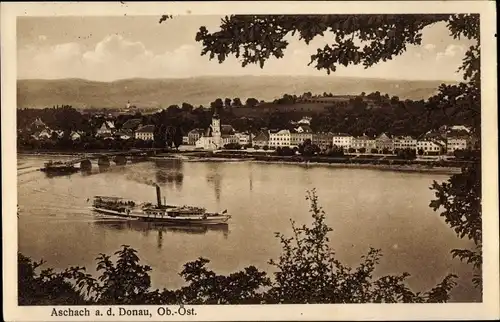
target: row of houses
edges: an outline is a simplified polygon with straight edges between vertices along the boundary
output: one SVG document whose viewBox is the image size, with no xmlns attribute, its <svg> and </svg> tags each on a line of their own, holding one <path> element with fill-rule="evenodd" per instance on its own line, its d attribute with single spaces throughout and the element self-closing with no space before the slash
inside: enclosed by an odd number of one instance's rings
<svg viewBox="0 0 500 322">
<path fill-rule="evenodd" d="M 119 131 L 116 128 L 114 122 L 108 120 L 103 122 L 96 132 L 96 137 L 107 139 L 118 138 L 127 140 L 128 139 L 133 138 L 146 141 L 153 140 L 154 136 L 155 126 L 149 124 L 143 125 L 142 120 L 138 118 L 134 118 L 126 121 L 121 127 Z"/>
<path fill-rule="evenodd" d="M 410 136 L 398 136 L 392 137 L 385 133 L 373 137 L 368 135 L 354 136 L 344 133 L 315 133 L 307 126 L 300 126 L 294 130 L 286 130 L 268 131 L 268 142 L 260 142 L 261 145 L 267 145 L 272 148 L 283 147 L 294 147 L 307 140 L 323 149 L 333 146 L 339 147 L 346 151 L 351 150 L 371 152 L 375 150 L 377 153 L 388 152 L 393 152 L 397 150 L 409 149 L 413 150 L 420 151 L 424 154 L 452 154 L 457 150 L 465 150 L 474 147 L 473 137 L 465 133 L 450 132 L 443 135 L 437 136 L 430 133 L 419 138 L 415 138 Z"/>
<path fill-rule="evenodd" d="M 113 121 L 108 120 L 104 120 L 101 125 L 96 129 L 95 137 L 107 140 L 110 139 L 128 139 L 133 138 L 141 140 L 153 140 L 155 127 L 152 125 L 141 125 L 141 119 L 131 119 L 126 121 L 121 128 L 117 130 Z M 44 140 L 54 138 L 63 138 L 65 134 L 64 131 L 50 129 L 39 117 L 26 129 L 31 133 L 31 137 L 36 140 Z M 83 131 L 72 131 L 69 135 L 70 139 L 74 141 L 81 139 L 84 136 L 93 135 L 90 133 L 86 133 Z"/>
<path fill-rule="evenodd" d="M 292 129 L 261 130 L 257 133 L 238 133 L 231 125 L 221 124 L 219 116 L 215 114 L 212 119 L 212 124 L 206 129 L 192 129 L 183 139 L 183 144 L 195 146 L 202 149 L 213 150 L 219 149 L 228 144 L 239 144 L 243 146 L 249 145 L 262 147 L 267 146 L 272 149 L 287 147 L 296 147 L 308 140 L 322 149 L 327 149 L 332 146 L 339 147 L 346 151 L 367 152 L 394 152 L 395 150 L 410 149 L 418 151 L 424 154 L 452 154 L 457 150 L 465 150 L 474 147 L 475 143 L 468 128 L 462 126 L 444 127 L 435 132 L 429 132 L 419 138 L 408 136 L 400 136 L 392 137 L 386 133 L 375 136 L 362 135 L 356 137 L 346 133 L 315 133 L 310 126 L 311 118 L 305 118 L 298 122 L 293 123 Z M 150 141 L 154 139 L 155 126 L 147 124 L 143 126 L 141 118 L 127 120 L 118 131 L 113 121 L 105 120 L 97 130 L 95 136 L 104 139 L 127 139 L 134 138 L 139 140 Z M 62 138 L 64 135 L 63 131 L 52 131 L 40 119 L 36 119 L 30 128 L 35 132 L 31 136 L 36 139 L 49 139 L 55 137 Z M 83 136 L 88 134 L 79 131 L 74 131 L 70 133 L 71 140 L 79 140 Z"/>
<path fill-rule="evenodd" d="M 410 149 L 426 155 L 452 154 L 457 150 L 465 150 L 474 147 L 473 139 L 468 128 L 462 126 L 446 127 L 436 132 L 429 132 L 419 138 L 408 136 L 397 136 L 393 137 L 386 133 L 375 136 L 361 135 L 356 137 L 346 133 L 315 133 L 310 126 L 310 117 L 294 123 L 292 129 L 261 130 L 260 132 L 252 134 L 246 133 L 238 133 L 229 125 L 221 125 L 218 115 L 214 115 L 211 126 L 207 129 L 192 129 L 184 139 L 185 144 L 194 145 L 198 148 L 209 149 L 218 149 L 229 143 L 238 143 L 243 146 L 248 144 L 261 147 L 267 146 L 272 149 L 287 147 L 297 147 L 307 140 L 324 150 L 336 145 L 346 151 L 386 153 L 392 153 L 397 150 Z"/>
</svg>

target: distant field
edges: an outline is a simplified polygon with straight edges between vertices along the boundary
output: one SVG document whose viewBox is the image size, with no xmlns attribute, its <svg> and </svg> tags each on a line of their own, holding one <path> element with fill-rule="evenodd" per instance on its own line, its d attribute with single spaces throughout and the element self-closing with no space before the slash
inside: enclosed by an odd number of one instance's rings
<svg viewBox="0 0 500 322">
<path fill-rule="evenodd" d="M 337 95 L 356 95 L 362 92 L 370 93 L 376 91 L 405 99 L 425 99 L 435 93 L 442 81 L 417 81 L 332 77 L 285 76 L 258 76 L 221 77 L 202 77 L 179 79 L 129 79 L 110 82 L 99 82 L 80 79 L 36 80 L 17 80 L 17 96 L 18 108 L 28 107 L 37 108 L 49 107 L 66 104 L 78 108 L 120 108 L 125 106 L 129 100 L 134 105 L 144 108 L 164 108 L 170 105 L 186 102 L 196 106 L 201 105 L 206 106 L 217 98 L 231 98 L 239 97 L 243 102 L 250 97 L 268 101 L 280 98 L 284 94 L 298 95 L 308 92 L 319 94 L 325 92 Z M 319 105 L 299 107 L 301 108 L 321 109 Z"/>
</svg>

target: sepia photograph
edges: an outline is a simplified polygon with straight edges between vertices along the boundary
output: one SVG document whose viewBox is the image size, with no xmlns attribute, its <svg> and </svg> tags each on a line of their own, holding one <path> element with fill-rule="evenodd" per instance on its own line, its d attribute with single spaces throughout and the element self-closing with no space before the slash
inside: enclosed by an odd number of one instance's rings
<svg viewBox="0 0 500 322">
<path fill-rule="evenodd" d="M 10 189 L 9 205 L 3 207 L 4 234 L 9 233 L 9 257 L 4 256 L 4 268 L 9 265 L 11 305 L 20 313 L 38 307 L 45 313 L 25 320 L 226 320 L 281 319 L 305 319 L 316 304 L 332 305 L 313 316 L 329 319 L 337 304 L 441 304 L 443 314 L 453 314 L 452 304 L 475 305 L 465 316 L 482 312 L 498 319 L 498 210 L 497 117 L 496 87 L 495 60 L 495 19 L 492 4 L 476 0 L 477 7 L 454 9 L 451 2 L 426 13 L 420 4 L 383 12 L 384 4 L 371 4 L 378 9 L 355 12 L 349 3 L 309 5 L 292 2 L 289 7 L 253 2 L 223 8 L 223 3 L 173 4 L 141 9 L 141 3 L 107 3 L 108 11 L 98 11 L 98 4 L 68 3 L 45 8 L 32 4 L 10 5 L 9 21 L 14 27 L 7 38 L 4 26 L 7 6 L 2 5 L 2 143 L 3 201 Z M 244 307 L 275 307 L 274 315 L 245 315 Z M 218 308 L 242 308 L 238 316 L 202 313 Z M 13 66 L 6 69 L 4 43 L 10 42 Z M 411 311 L 425 319 L 426 305 Z M 349 313 L 361 310 L 356 306 L 348 306 Z M 356 318 L 343 312 L 342 319 Z M 7 105 L 4 91 L 12 98 Z"/>
</svg>

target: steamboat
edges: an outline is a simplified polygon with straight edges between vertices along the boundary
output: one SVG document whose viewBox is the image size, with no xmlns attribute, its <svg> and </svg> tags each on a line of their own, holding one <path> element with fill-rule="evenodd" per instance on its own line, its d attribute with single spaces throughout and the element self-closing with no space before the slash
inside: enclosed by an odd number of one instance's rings
<svg viewBox="0 0 500 322">
<path fill-rule="evenodd" d="M 167 205 L 166 202 L 162 204 L 161 199 L 161 188 L 156 184 L 157 204 L 147 203 L 138 204 L 134 201 L 117 197 L 95 196 L 93 202 L 92 210 L 96 213 L 133 220 L 175 225 L 218 225 L 227 223 L 231 216 L 227 214 L 227 209 L 220 213 L 213 213 L 207 212 L 205 208 L 190 206 L 179 206 Z"/>
</svg>

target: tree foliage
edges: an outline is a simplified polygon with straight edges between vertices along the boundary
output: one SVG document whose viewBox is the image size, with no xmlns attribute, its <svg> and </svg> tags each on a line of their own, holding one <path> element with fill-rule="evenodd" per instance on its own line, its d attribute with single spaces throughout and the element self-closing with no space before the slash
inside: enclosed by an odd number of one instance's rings
<svg viewBox="0 0 500 322">
<path fill-rule="evenodd" d="M 401 303 L 448 302 L 450 290 L 455 286 L 454 275 L 445 276 L 443 281 L 427 292 L 414 292 L 406 284 L 408 273 L 375 277 L 374 272 L 382 257 L 381 250 L 370 249 L 357 267 L 353 268 L 340 262 L 330 244 L 329 235 L 332 230 L 325 222 L 326 214 L 319 205 L 314 189 L 306 197 L 311 207 L 312 225 L 303 225 L 299 227 L 292 221 L 293 233 L 291 237 L 275 233 L 281 244 L 282 251 L 278 258 L 269 262 L 276 268 L 272 276 L 254 266 L 250 266 L 229 275 L 220 275 L 208 268 L 209 260 L 202 258 L 186 263 L 180 274 L 186 284 L 178 289 L 151 289 L 150 266 L 142 265 L 136 251 L 126 244 L 112 256 L 101 254 L 97 257 L 97 278 L 85 272 L 85 268 L 73 267 L 58 273 L 48 269 L 38 273 L 40 263 L 34 263 L 22 254 L 18 255 L 19 291 L 19 305 L 39 305 L 104 304 L 108 305 L 161 304 L 271 304 L 344 303 Z"/>
<path fill-rule="evenodd" d="M 472 264 L 476 271 L 473 278 L 474 284 L 478 287 L 482 287 L 482 220 L 481 197 L 481 166 L 480 162 L 475 162 L 473 166 L 467 167 L 463 169 L 462 173 L 454 175 L 446 182 L 440 183 L 434 181 L 431 187 L 435 192 L 435 199 L 430 202 L 430 207 L 436 211 L 441 209 L 443 210 L 440 214 L 460 238 L 467 238 L 473 241 L 475 245 L 475 249 L 452 249 L 452 256 L 468 263 Z"/>
</svg>

